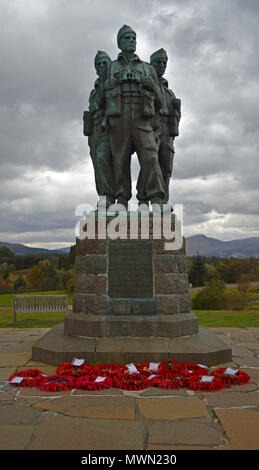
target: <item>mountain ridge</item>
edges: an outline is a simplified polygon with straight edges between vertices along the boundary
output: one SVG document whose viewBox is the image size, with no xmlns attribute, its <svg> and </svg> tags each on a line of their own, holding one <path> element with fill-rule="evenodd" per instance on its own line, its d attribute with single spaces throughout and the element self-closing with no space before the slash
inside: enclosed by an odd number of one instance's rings
<svg viewBox="0 0 259 470">
<path fill-rule="evenodd" d="M 242 259 L 245 258 L 254 257 L 259 258 L 259 237 L 252 237 L 241 239 L 236 239 L 228 241 L 225 241 L 210 237 L 208 237 L 202 234 L 198 234 L 186 238 L 187 256 L 194 256 L 198 253 L 204 256 L 231 257 Z"/>
<path fill-rule="evenodd" d="M 18 243 L 4 242 L 0 241 L 0 248 L 2 247 L 6 247 L 13 251 L 16 255 L 20 255 L 39 254 L 52 254 L 54 255 L 68 253 L 70 249 L 70 247 L 63 248 L 52 250 L 51 250 L 44 248 L 30 247 L 23 244 Z"/>
<path fill-rule="evenodd" d="M 228 241 L 221 240 L 201 234 L 186 237 L 186 248 L 187 256 L 194 256 L 198 253 L 203 256 L 207 257 L 212 256 L 223 258 L 224 257 L 232 257 L 242 259 L 252 257 L 259 258 L 259 237 L 251 237 L 243 239 L 235 239 Z M 0 241 L 0 247 L 6 246 L 8 248 L 18 255 L 40 254 L 59 255 L 69 253 L 71 246 L 63 248 L 52 250 L 44 248 L 30 247 L 23 244 Z"/>
</svg>

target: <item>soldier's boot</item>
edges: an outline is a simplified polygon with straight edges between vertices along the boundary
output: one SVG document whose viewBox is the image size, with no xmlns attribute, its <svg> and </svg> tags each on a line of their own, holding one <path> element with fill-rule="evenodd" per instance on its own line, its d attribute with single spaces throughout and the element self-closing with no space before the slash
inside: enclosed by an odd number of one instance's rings
<svg viewBox="0 0 259 470">
<path fill-rule="evenodd" d="M 117 200 L 117 203 L 123 205 L 127 211 L 128 209 L 128 201 L 121 197 L 120 196 Z"/>
</svg>

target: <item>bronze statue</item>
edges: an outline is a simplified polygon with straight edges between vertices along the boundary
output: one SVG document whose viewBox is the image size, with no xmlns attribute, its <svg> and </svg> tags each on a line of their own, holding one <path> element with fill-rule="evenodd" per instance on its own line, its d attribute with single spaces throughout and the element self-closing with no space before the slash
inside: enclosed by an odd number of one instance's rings
<svg viewBox="0 0 259 470">
<path fill-rule="evenodd" d="M 106 196 L 106 201 L 107 207 L 115 202 L 113 172 L 108 127 L 105 121 L 105 110 L 100 106 L 100 102 L 102 91 L 102 83 L 107 63 L 111 62 L 111 60 L 107 53 L 103 51 L 98 51 L 95 57 L 94 63 L 98 77 L 90 94 L 89 101 L 89 111 L 84 112 L 84 135 L 88 135 L 88 142 L 90 149 L 90 153 L 94 167 L 96 187 L 99 197 Z"/>
<path fill-rule="evenodd" d="M 115 190 L 115 196 L 117 202 L 127 206 L 132 195 L 131 190 L 131 177 L 130 168 L 132 151 L 136 151 L 142 171 L 145 184 L 145 191 L 149 200 L 153 203 L 162 203 L 165 197 L 162 173 L 158 161 L 158 149 L 151 123 L 152 118 L 162 105 L 162 98 L 156 74 L 152 66 L 144 62 L 135 54 L 136 46 L 136 34 L 130 26 L 124 25 L 119 31 L 117 37 L 118 46 L 121 51 L 116 60 L 107 64 L 107 80 L 104 87 L 104 100 L 105 112 L 108 119 L 110 140 L 112 155 Z"/>
<path fill-rule="evenodd" d="M 154 68 L 157 74 L 158 80 L 163 98 L 163 105 L 158 112 L 156 117 L 153 121 L 153 128 L 158 140 L 158 158 L 163 177 L 165 192 L 165 197 L 162 203 L 166 204 L 169 199 L 169 184 L 173 168 L 174 152 L 174 138 L 180 134 L 178 128 L 181 115 L 181 101 L 175 97 L 173 91 L 169 89 L 167 80 L 163 78 L 167 65 L 168 58 L 165 50 L 161 48 L 152 54 L 150 58 L 150 63 Z M 137 197 L 140 203 L 148 203 L 148 198 L 145 189 L 145 181 L 141 169 L 137 184 Z"/>
<path fill-rule="evenodd" d="M 118 55 L 117 60 L 111 61 L 110 57 L 104 51 L 98 51 L 95 58 L 95 66 L 98 77 L 89 98 L 89 111 L 84 112 L 84 135 L 89 136 L 90 152 L 94 167 L 97 192 L 99 196 L 106 196 L 106 203 L 107 207 L 116 202 L 122 204 L 127 208 L 132 195 L 131 180 L 131 155 L 136 151 L 140 165 L 140 172 L 137 185 L 139 203 L 147 203 L 163 205 L 167 203 L 169 198 L 169 184 L 173 166 L 174 150 L 173 142 L 178 133 L 178 126 L 181 116 L 180 101 L 168 87 L 168 82 L 163 77 L 167 63 L 167 55 L 165 49 L 160 49 L 151 55 L 149 64 L 143 61 L 135 54 L 136 48 L 136 34 L 130 26 L 124 25 L 117 34 L 117 44 L 121 51 Z"/>
</svg>

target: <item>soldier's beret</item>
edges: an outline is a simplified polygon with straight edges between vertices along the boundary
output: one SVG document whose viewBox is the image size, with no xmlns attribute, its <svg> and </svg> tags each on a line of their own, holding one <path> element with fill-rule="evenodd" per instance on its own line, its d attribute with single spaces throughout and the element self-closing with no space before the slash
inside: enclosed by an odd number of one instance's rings
<svg viewBox="0 0 259 470">
<path fill-rule="evenodd" d="M 129 33 L 134 33 L 136 36 L 136 33 L 131 27 L 127 25 L 123 25 L 118 32 L 117 37 L 117 43 L 119 47 L 120 38 L 121 39 L 123 35 L 126 35 L 124 34 L 131 32 Z"/>
<path fill-rule="evenodd" d="M 108 59 L 109 63 L 111 60 L 111 59 L 108 54 L 104 51 L 101 51 L 99 49 L 95 57 L 94 62 L 95 68 L 98 60 L 103 59 L 103 58 Z"/>
<path fill-rule="evenodd" d="M 158 50 L 153 53 L 150 57 L 150 63 L 154 62 L 159 59 L 162 58 L 166 58 L 164 59 L 168 60 L 168 57 L 166 51 L 162 48 Z"/>
</svg>

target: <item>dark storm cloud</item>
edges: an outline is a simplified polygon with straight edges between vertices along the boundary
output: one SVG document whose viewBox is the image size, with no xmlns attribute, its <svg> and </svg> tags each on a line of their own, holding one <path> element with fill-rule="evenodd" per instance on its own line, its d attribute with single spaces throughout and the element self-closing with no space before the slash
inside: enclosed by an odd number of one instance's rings
<svg viewBox="0 0 259 470">
<path fill-rule="evenodd" d="M 130 24 L 137 33 L 137 51 L 143 60 L 149 61 L 150 54 L 161 47 L 167 50 L 169 59 L 166 74 L 170 87 L 182 101 L 182 118 L 179 138 L 175 140 L 176 152 L 173 179 L 171 183 L 171 201 L 183 204 L 190 229 L 210 230 L 208 222 L 215 212 L 220 227 L 223 219 L 229 233 L 237 234 L 241 224 L 248 220 L 250 233 L 254 230 L 258 196 L 258 183 L 256 175 L 259 140 L 259 87 L 258 82 L 259 64 L 256 58 L 259 39 L 258 18 L 259 6 L 257 1 L 226 0 L 190 0 L 134 1 L 102 0 L 73 2 L 69 0 L 0 0 L 2 23 L 0 34 L 0 113 L 1 171 L 0 175 L 1 199 L 1 221 L 0 234 L 23 233 L 35 232 L 39 240 L 47 239 L 60 240 L 59 227 L 68 233 L 75 224 L 74 211 L 77 204 L 90 201 L 93 205 L 96 200 L 93 172 L 86 139 L 82 136 L 82 114 L 88 105 L 88 97 L 96 77 L 93 63 L 97 49 L 106 50 L 113 60 L 118 52 L 116 38 L 117 32 L 124 23 Z M 138 174 L 139 166 L 134 155 L 132 166 L 134 185 Z"/>
</svg>

